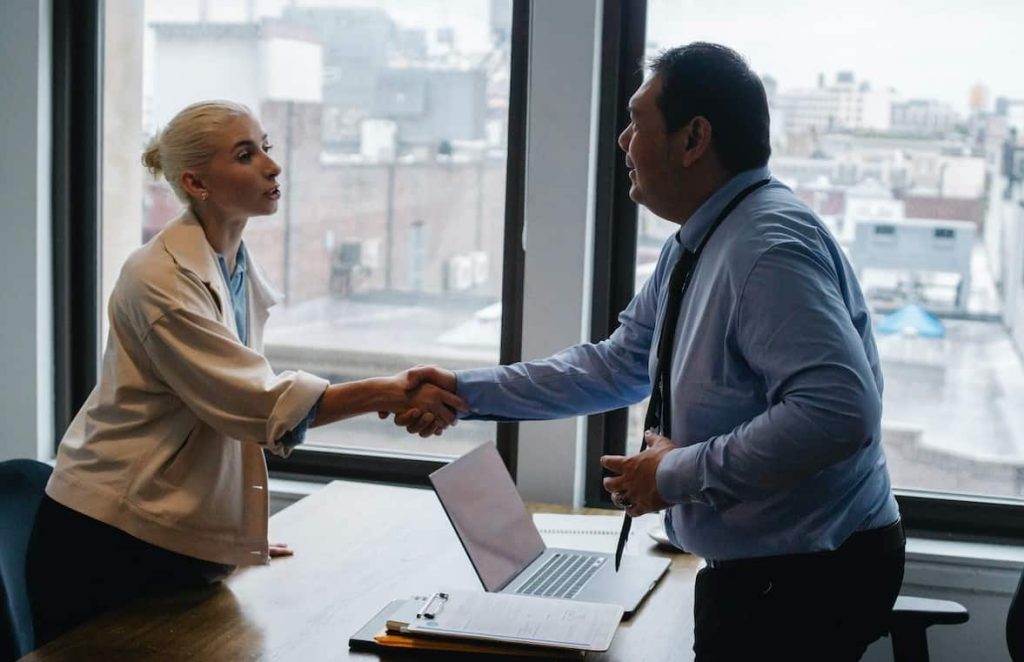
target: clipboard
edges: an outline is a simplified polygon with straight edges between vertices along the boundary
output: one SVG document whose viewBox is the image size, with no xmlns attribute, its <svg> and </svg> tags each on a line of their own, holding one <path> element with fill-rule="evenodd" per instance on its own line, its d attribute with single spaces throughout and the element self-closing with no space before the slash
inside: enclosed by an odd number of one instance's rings
<svg viewBox="0 0 1024 662">
<path fill-rule="evenodd" d="M 448 660 L 478 660 L 480 655 L 495 655 L 507 659 L 536 659 L 580 660 L 586 657 L 585 651 L 558 650 L 501 644 L 490 644 L 486 642 L 404 635 L 386 631 L 387 620 L 408 602 L 424 603 L 422 597 L 406 600 L 393 600 L 376 614 L 358 631 L 349 638 L 349 648 L 358 651 L 374 652 L 382 655 L 392 651 L 402 659 L 406 653 L 415 654 L 417 659 Z"/>
<path fill-rule="evenodd" d="M 553 599 L 511 594 L 464 592 L 439 592 L 422 601 L 411 600 L 398 607 L 387 619 L 388 633 L 413 636 L 478 642 L 510 646 L 581 652 L 600 652 L 608 650 L 623 615 L 623 609 L 617 605 Z"/>
</svg>

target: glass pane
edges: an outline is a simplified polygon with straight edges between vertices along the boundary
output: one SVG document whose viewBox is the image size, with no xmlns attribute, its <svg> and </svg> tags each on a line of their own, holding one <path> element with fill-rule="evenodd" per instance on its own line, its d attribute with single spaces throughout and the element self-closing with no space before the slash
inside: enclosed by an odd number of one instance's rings
<svg viewBox="0 0 1024 662">
<path fill-rule="evenodd" d="M 1024 4 L 947 2 L 940 13 L 931 1 L 847 3 L 708 3 L 650 0 L 647 25 L 648 53 L 697 40 L 720 42 L 742 53 L 765 82 L 772 114 L 772 171 L 814 209 L 837 238 L 857 270 L 872 309 L 885 380 L 883 436 L 894 486 L 1001 496 L 1024 496 L 1024 372 L 1019 305 L 1021 281 L 1020 184 L 1011 185 L 1008 174 L 1024 174 L 1024 160 L 1017 136 L 1024 136 L 1024 82 L 1015 63 L 1024 60 L 1024 45 L 1014 28 L 1024 23 Z M 641 210 L 637 263 L 638 285 L 651 274 L 662 240 L 678 228 Z M 646 402 L 630 411 L 629 449 L 634 453 L 639 442 Z"/>
<path fill-rule="evenodd" d="M 166 184 L 144 176 L 138 160 L 144 143 L 181 108 L 197 100 L 226 98 L 246 104 L 261 119 L 280 165 L 283 197 L 276 215 L 250 219 L 243 238 L 251 254 L 286 300 L 272 310 L 265 334 L 265 353 L 276 370 L 304 369 L 336 382 L 390 374 L 422 362 L 454 368 L 496 364 L 499 353 L 507 113 L 509 88 L 511 0 L 381 0 L 373 2 L 279 0 L 110 2 L 106 40 L 105 187 L 111 194 L 104 217 L 104 270 L 107 295 L 127 252 L 158 232 L 182 207 Z M 424 441 L 370 415 L 310 431 L 305 447 L 346 448 L 453 456 L 496 436 L 493 423 L 463 422 L 440 437 Z"/>
</svg>

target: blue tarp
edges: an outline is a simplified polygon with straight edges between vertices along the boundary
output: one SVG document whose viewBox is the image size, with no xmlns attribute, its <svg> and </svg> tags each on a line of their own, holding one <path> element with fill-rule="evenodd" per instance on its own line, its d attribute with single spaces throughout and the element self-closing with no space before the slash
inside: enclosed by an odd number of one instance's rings
<svg viewBox="0 0 1024 662">
<path fill-rule="evenodd" d="M 911 304 L 883 317 L 875 327 L 876 331 L 880 333 L 899 333 L 934 338 L 942 338 L 945 334 L 943 324 L 938 318 L 917 304 Z"/>
</svg>

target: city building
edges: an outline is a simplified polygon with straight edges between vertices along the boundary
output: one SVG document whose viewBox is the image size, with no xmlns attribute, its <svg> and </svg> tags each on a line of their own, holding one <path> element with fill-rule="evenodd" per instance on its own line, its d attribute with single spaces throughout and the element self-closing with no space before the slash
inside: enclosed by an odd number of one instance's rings
<svg viewBox="0 0 1024 662">
<path fill-rule="evenodd" d="M 819 75 L 818 87 L 802 89 L 780 89 L 775 96 L 775 106 L 783 114 L 785 126 L 788 131 L 861 130 L 885 130 L 891 127 L 891 109 L 895 96 L 890 90 L 873 90 L 869 83 L 856 81 L 852 72 L 845 71 L 837 74 L 833 83 L 826 85 L 824 75 Z"/>
<path fill-rule="evenodd" d="M 892 104 L 892 114 L 891 127 L 894 131 L 903 132 L 930 134 L 943 133 L 952 129 L 961 121 L 960 115 L 948 104 L 937 100 L 921 99 L 913 99 Z"/>
</svg>

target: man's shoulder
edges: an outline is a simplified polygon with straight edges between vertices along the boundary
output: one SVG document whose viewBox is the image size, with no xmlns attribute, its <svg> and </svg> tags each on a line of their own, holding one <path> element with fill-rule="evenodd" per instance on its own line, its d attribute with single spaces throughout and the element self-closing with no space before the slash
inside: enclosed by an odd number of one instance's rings
<svg viewBox="0 0 1024 662">
<path fill-rule="evenodd" d="M 765 252 L 784 245 L 796 247 L 815 253 L 831 253 L 838 248 L 838 243 L 821 217 L 787 187 L 779 183 L 773 183 L 763 194 L 753 201 L 747 212 L 745 222 L 737 225 L 737 244 L 754 259 Z"/>
</svg>

